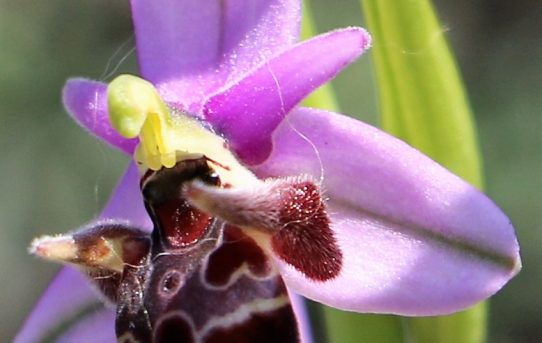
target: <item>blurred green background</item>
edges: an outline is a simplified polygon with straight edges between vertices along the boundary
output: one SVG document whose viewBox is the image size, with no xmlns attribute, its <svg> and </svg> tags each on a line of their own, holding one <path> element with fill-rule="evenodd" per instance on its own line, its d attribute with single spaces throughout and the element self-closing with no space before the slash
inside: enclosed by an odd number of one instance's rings
<svg viewBox="0 0 542 343">
<path fill-rule="evenodd" d="M 27 255 L 27 247 L 32 238 L 39 235 L 66 232 L 92 219 L 100 210 L 129 159 L 87 135 L 67 117 L 60 101 L 60 91 L 67 77 L 81 76 L 108 81 L 119 72 L 136 71 L 132 30 L 127 1 L 19 0 L 0 0 L 0 206 L 0 342 L 9 341 L 58 268 Z M 436 6 L 461 68 L 477 120 L 484 162 L 487 192 L 504 210 L 515 224 L 522 248 L 524 270 L 492 299 L 490 312 L 490 342 L 542 342 L 542 151 L 542 38 L 541 34 L 542 2 L 525 0 L 457 0 L 453 2 L 438 0 Z M 378 123 L 370 52 L 333 82 L 343 112 L 371 123 Z M 352 25 L 364 25 L 357 0 L 312 0 L 314 14 L 319 31 Z"/>
</svg>

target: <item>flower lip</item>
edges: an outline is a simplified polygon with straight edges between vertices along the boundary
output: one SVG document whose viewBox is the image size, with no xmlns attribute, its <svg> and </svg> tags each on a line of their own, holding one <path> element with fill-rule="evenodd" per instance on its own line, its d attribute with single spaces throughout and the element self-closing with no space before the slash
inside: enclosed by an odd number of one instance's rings
<svg viewBox="0 0 542 343">
<path fill-rule="evenodd" d="M 301 2 L 297 0 L 247 0 L 225 1 L 208 0 L 182 1 L 159 0 L 147 1 L 132 0 L 131 5 L 136 39 L 138 60 L 142 76 L 156 85 L 167 102 L 179 104 L 198 115 L 204 98 L 241 76 L 247 71 L 298 41 L 301 17 Z"/>
</svg>

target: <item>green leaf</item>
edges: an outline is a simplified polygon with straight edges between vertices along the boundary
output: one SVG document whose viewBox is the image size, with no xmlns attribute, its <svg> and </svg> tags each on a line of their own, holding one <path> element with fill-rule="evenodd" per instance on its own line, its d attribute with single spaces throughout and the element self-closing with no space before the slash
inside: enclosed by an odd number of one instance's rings
<svg viewBox="0 0 542 343">
<path fill-rule="evenodd" d="M 484 342 L 486 337 L 486 321 L 487 303 L 483 302 L 468 310 L 448 316 L 421 318 L 405 318 L 405 323 L 406 335 L 411 339 L 407 340 L 414 343 L 420 342 L 443 343 L 458 343 L 456 342 L 475 343 Z"/>
<path fill-rule="evenodd" d="M 439 24 L 430 2 L 426 0 L 399 1 L 393 0 L 362 0 L 364 11 L 373 39 L 373 54 L 377 75 L 383 128 L 393 134 L 398 136 L 438 161 L 448 168 L 479 187 L 481 186 L 480 162 L 474 126 L 469 105 L 455 62 L 445 39 L 445 31 Z"/>
<path fill-rule="evenodd" d="M 376 71 L 383 128 L 419 149 L 452 171 L 478 187 L 482 187 L 481 165 L 474 124 L 465 91 L 454 60 L 445 38 L 445 31 L 440 25 L 429 0 L 361 0 L 366 20 L 373 38 L 373 55 Z M 486 306 L 481 304 L 465 312 L 441 317 L 405 319 L 405 328 L 410 342 L 446 343 L 450 342 L 475 343 L 485 341 Z"/>
<path fill-rule="evenodd" d="M 327 336 L 330 343 L 402 343 L 404 342 L 401 318 L 396 316 L 388 315 L 362 314 L 357 314 L 326 307 L 324 310 L 324 317 L 326 322 Z"/>
</svg>

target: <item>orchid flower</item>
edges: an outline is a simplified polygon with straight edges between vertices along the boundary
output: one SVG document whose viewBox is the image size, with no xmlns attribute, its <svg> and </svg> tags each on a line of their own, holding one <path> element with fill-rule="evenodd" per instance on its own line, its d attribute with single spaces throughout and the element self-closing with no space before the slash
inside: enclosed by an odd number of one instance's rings
<svg viewBox="0 0 542 343">
<path fill-rule="evenodd" d="M 415 316 L 445 314 L 464 309 L 496 293 L 520 268 L 519 249 L 511 222 L 489 198 L 407 144 L 371 126 L 336 113 L 297 106 L 304 97 L 330 79 L 370 47 L 370 36 L 361 28 L 345 28 L 297 44 L 300 16 L 299 0 L 250 0 L 231 2 L 192 0 L 131 0 L 141 78 L 122 74 L 109 84 L 83 79 L 70 79 L 64 89 L 64 103 L 69 113 L 88 131 L 135 158 L 98 219 L 69 234 L 35 239 L 30 250 L 41 257 L 78 266 L 79 272 L 66 266 L 51 284 L 16 338 L 16 342 L 51 341 L 114 341 L 157 341 L 239 342 L 244 341 L 310 341 L 306 320 L 294 292 L 319 302 L 348 311 L 401 314 Z"/>
</svg>

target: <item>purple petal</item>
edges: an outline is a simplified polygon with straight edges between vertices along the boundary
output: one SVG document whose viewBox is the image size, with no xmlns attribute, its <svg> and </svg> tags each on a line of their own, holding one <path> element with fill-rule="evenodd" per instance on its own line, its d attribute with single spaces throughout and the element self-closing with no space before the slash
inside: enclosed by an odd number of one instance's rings
<svg viewBox="0 0 542 343">
<path fill-rule="evenodd" d="M 271 152 L 271 134 L 287 113 L 314 89 L 334 77 L 338 72 L 361 54 L 370 45 L 370 37 L 363 29 L 349 28 L 322 35 L 297 45 L 273 58 L 225 91 L 214 96 L 206 103 L 204 110 L 205 117 L 215 129 L 227 138 L 233 149 L 244 162 L 251 165 L 261 163 Z"/>
<path fill-rule="evenodd" d="M 150 232 L 152 229 L 152 223 L 144 207 L 144 203 L 139 185 L 140 175 L 137 166 L 132 162 L 119 182 L 112 196 L 100 216 L 100 219 L 119 219 L 129 221 L 131 225 Z"/>
<path fill-rule="evenodd" d="M 127 139 L 123 137 L 111 126 L 108 115 L 107 102 L 107 85 L 100 82 L 84 79 L 70 79 L 66 84 L 63 91 L 63 100 L 65 108 L 77 123 L 92 134 L 102 139 L 113 146 L 129 154 L 133 152 L 137 143 L 137 139 Z"/>
<path fill-rule="evenodd" d="M 74 316 L 93 304 L 99 303 L 96 291 L 92 290 L 87 279 L 78 272 L 70 268 L 64 268 L 49 286 L 18 334 L 16 341 L 22 343 L 26 342 L 39 341 L 53 330 L 72 321 Z M 115 190 L 112 196 L 98 220 L 113 219 L 127 220 L 133 225 L 141 229 L 151 230 L 152 225 L 144 208 L 141 193 L 139 189 L 139 175 L 136 165 L 131 163 Z M 89 320 L 91 324 L 93 319 L 83 316 L 81 320 Z M 80 321 L 76 321 L 72 324 L 77 326 Z"/>
<path fill-rule="evenodd" d="M 23 343 L 44 341 L 55 329 L 59 329 L 64 324 L 69 322 L 83 310 L 99 302 L 94 290 L 90 289 L 90 284 L 84 276 L 74 269 L 66 267 L 60 272 L 49 286 L 29 317 L 27 319 L 14 341 L 16 343 Z"/>
<path fill-rule="evenodd" d="M 56 342 L 59 343 L 70 343 L 74 342 L 81 343 L 112 342 L 116 342 L 115 327 L 115 311 L 111 309 L 103 309 L 87 315 L 84 320 L 77 322 L 77 324 L 59 338 Z"/>
<path fill-rule="evenodd" d="M 177 1 L 173 0 L 131 0 L 136 36 L 137 48 L 141 73 L 147 79 L 156 84 L 168 102 L 184 104 L 185 109 L 191 110 L 190 104 L 200 104 L 203 98 L 243 72 L 250 69 L 278 51 L 295 42 L 299 34 L 300 11 L 300 2 L 296 0 L 245 0 L 227 1 L 205 0 Z"/>
<path fill-rule="evenodd" d="M 328 112 L 308 109 L 297 109 L 291 113 L 273 135 L 274 149 L 270 157 L 254 170 L 261 176 L 294 175 L 307 172 L 323 180 L 323 187 L 329 199 L 328 210 L 336 237 L 344 255 L 342 271 L 337 278 L 324 282 L 313 282 L 279 258 L 277 263 L 288 286 L 303 295 L 332 306 L 347 310 L 415 315 L 433 315 L 453 312 L 471 305 L 495 293 L 520 269 L 519 249 L 511 222 L 487 197 L 410 146 L 374 128 L 353 119 Z"/>
</svg>

